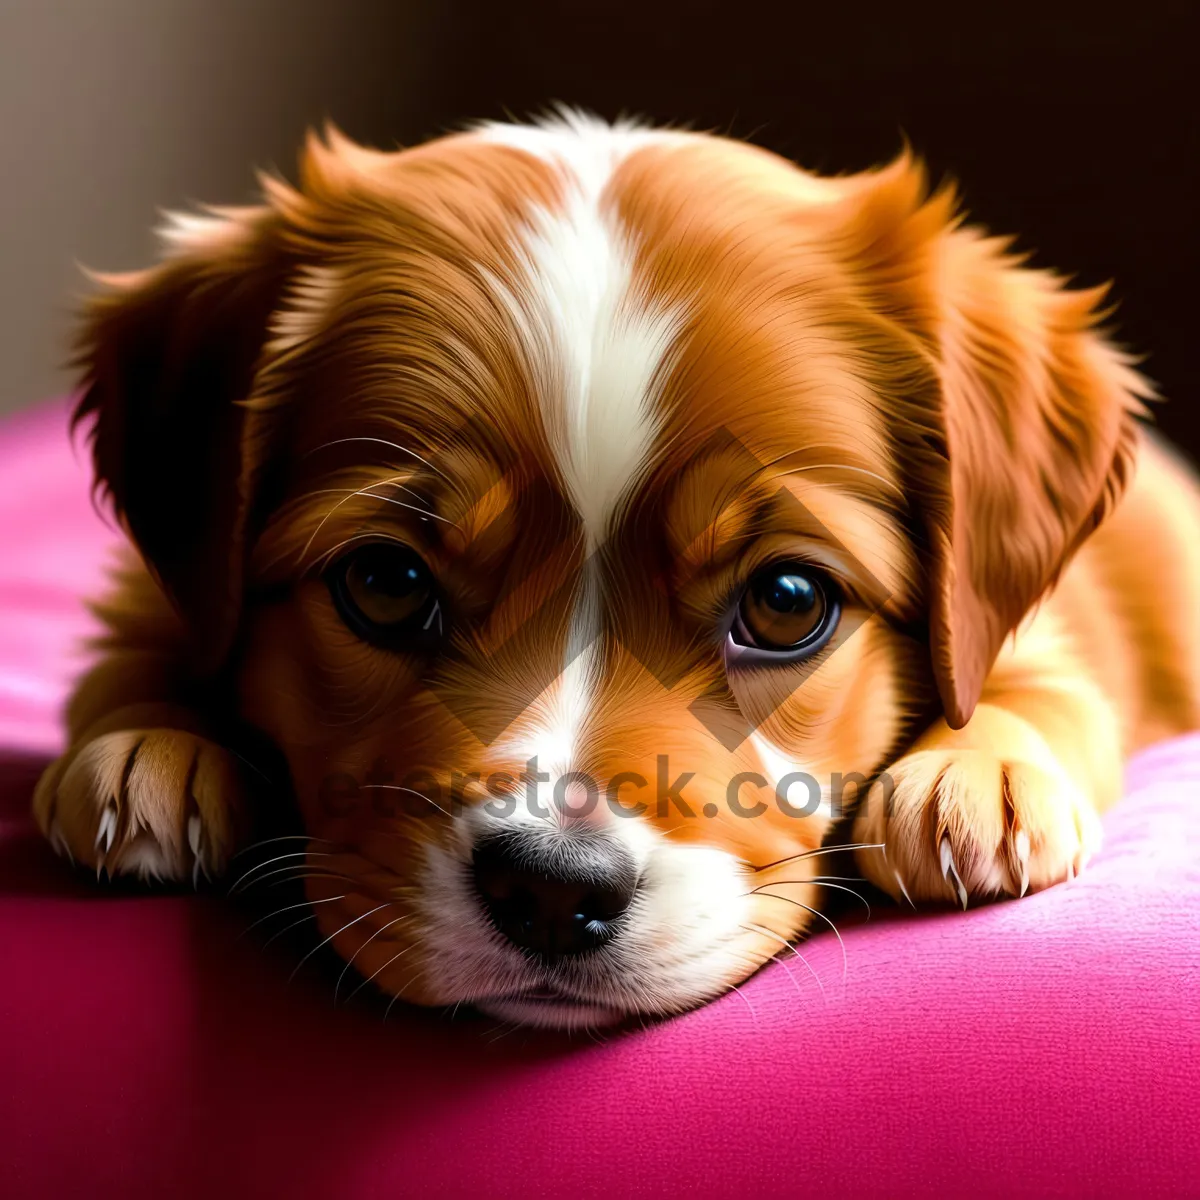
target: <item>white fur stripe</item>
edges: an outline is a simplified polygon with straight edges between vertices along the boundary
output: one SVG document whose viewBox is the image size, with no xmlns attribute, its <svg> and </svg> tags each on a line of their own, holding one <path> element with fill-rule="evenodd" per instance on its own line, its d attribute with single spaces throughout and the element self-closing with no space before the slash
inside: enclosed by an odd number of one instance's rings
<svg viewBox="0 0 1200 1200">
<path fill-rule="evenodd" d="M 600 579 L 591 553 L 604 542 L 623 503 L 642 476 L 661 426 L 657 397 L 681 317 L 635 289 L 633 244 L 605 193 L 615 169 L 632 151 L 679 135 L 611 125 L 568 112 L 556 120 L 537 126 L 486 125 L 478 134 L 486 140 L 518 148 L 552 164 L 562 179 L 562 204 L 554 208 L 532 207 L 519 244 L 521 270 L 513 281 L 492 280 L 520 330 L 549 445 L 566 491 L 581 520 L 588 559 L 568 634 L 561 674 L 530 711 L 531 728 L 521 739 L 524 757 L 536 756 L 553 777 L 577 768 L 577 754 L 597 683 L 595 642 L 601 623 Z"/>
<path fill-rule="evenodd" d="M 680 317 L 633 289 L 633 249 L 605 193 L 615 167 L 632 151 L 677 135 L 607 124 L 571 113 L 540 126 L 489 125 L 478 132 L 480 137 L 524 150 L 552 163 L 562 176 L 564 195 L 560 208 L 531 208 L 520 246 L 522 269 L 518 279 L 500 286 L 501 298 L 519 323 L 548 439 L 564 484 L 582 520 L 589 550 L 602 542 L 619 507 L 639 479 L 659 430 L 657 392 Z"/>
</svg>

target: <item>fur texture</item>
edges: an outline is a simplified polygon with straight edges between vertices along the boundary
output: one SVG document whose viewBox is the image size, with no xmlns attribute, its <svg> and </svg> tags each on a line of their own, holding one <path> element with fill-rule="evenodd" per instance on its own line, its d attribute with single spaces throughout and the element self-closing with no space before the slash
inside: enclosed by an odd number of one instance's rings
<svg viewBox="0 0 1200 1200">
<path fill-rule="evenodd" d="M 140 554 L 103 608 L 110 632 L 71 706 L 69 751 L 46 772 L 34 802 L 43 830 L 79 862 L 176 879 L 223 869 L 251 822 L 242 763 L 223 746 L 222 727 L 236 717 L 280 749 L 312 844 L 296 856 L 323 938 L 387 993 L 423 1004 L 474 1003 L 508 1018 L 571 1026 L 679 1010 L 722 992 L 821 920 L 821 850 L 842 800 L 858 800 L 851 836 L 863 874 L 897 899 L 965 904 L 1052 885 L 1083 869 L 1130 750 L 1200 723 L 1200 503 L 1194 478 L 1136 424 L 1149 388 L 1097 329 L 1102 296 L 1068 289 L 966 224 L 907 153 L 881 171 L 823 180 L 751 146 L 709 136 L 633 129 L 570 115 L 535 127 L 488 126 L 393 155 L 364 150 L 331 131 L 308 142 L 297 187 L 266 177 L 262 206 L 174 221 L 160 265 L 108 283 L 87 313 L 80 354 L 97 474 Z M 618 937 L 597 952 L 545 967 L 504 941 L 486 920 L 468 879 L 473 846 L 507 821 L 568 841 L 577 825 L 619 840 L 639 871 L 639 891 Z M 339 619 L 322 572 L 370 541 L 399 542 L 420 552 L 444 596 L 437 653 L 393 652 L 364 643 Z M 842 615 L 830 643 L 805 662 L 746 669 L 726 653 L 729 608 L 757 570 L 777 561 L 807 562 L 836 582 Z M 585 815 L 554 807 L 558 801 L 598 789 L 607 800 Z M 534 1004 L 521 995 L 546 986 L 561 1000 Z M 808 806 L 797 772 L 819 784 Z"/>
</svg>

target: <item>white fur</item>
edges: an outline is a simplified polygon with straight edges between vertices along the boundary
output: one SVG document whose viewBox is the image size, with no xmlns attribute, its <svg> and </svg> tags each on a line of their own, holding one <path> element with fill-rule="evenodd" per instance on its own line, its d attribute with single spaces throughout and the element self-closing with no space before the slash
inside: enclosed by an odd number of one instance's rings
<svg viewBox="0 0 1200 1200">
<path fill-rule="evenodd" d="M 522 801 L 512 815 L 494 816 L 481 807 L 469 809 L 458 823 L 452 848 L 429 845 L 419 895 L 426 977 L 434 993 L 454 1002 L 465 1000 L 502 1019 L 558 1027 L 608 1024 L 634 1011 L 680 1011 L 722 993 L 727 981 L 743 974 L 745 963 L 745 925 L 752 909 L 745 867 L 733 856 L 715 848 L 675 844 L 642 819 L 613 819 L 607 828 L 618 836 L 638 865 L 641 884 L 618 937 L 603 949 L 550 970 L 537 964 L 503 938 L 491 925 L 476 899 L 470 876 L 471 847 L 494 830 L 554 821 L 531 813 Z M 587 1001 L 563 1006 L 523 1003 L 513 994 L 552 984 Z"/>
<path fill-rule="evenodd" d="M 605 123 L 575 114 L 566 114 L 559 120 L 536 126 L 487 125 L 477 132 L 480 138 L 524 150 L 554 165 L 563 180 L 563 203 L 552 208 L 532 206 L 520 238 L 521 273 L 514 281 L 493 281 L 520 329 L 546 431 L 563 481 L 582 520 L 589 549 L 602 543 L 620 503 L 639 479 L 661 425 L 655 402 L 681 315 L 655 303 L 633 286 L 634 246 L 605 193 L 614 171 L 631 152 L 681 135 Z"/>
<path fill-rule="evenodd" d="M 551 783 L 542 786 L 548 803 L 554 780 L 577 768 L 577 750 L 584 730 L 598 682 L 596 675 L 598 659 L 596 643 L 600 633 L 600 585 L 594 559 L 584 568 L 563 654 L 563 665 L 559 673 L 518 719 L 518 732 L 496 746 L 498 762 L 517 761 L 523 763 L 536 758 L 539 771 L 551 775 Z"/>
<path fill-rule="evenodd" d="M 205 253 L 234 252 L 251 241 L 254 230 L 254 219 L 261 209 L 212 206 L 197 212 L 161 210 L 161 222 L 155 231 L 160 243 L 164 257 L 169 258 Z"/>
<path fill-rule="evenodd" d="M 501 762 L 538 757 L 538 768 L 552 777 L 536 793 L 544 817 L 529 810 L 523 791 L 514 814 L 499 816 L 474 806 L 456 822 L 454 846 L 429 846 L 420 900 L 428 976 L 435 991 L 457 1001 L 465 998 L 506 1019 L 552 1025 L 600 1024 L 631 1011 L 680 1009 L 712 997 L 744 969 L 744 922 L 750 910 L 745 870 L 735 857 L 719 850 L 673 843 L 644 820 L 610 815 L 602 797 L 593 819 L 622 841 L 637 865 L 642 883 L 619 936 L 603 949 L 548 973 L 499 936 L 481 909 L 470 879 L 471 848 L 488 832 L 517 823 L 557 826 L 563 822 L 551 799 L 555 781 L 579 766 L 578 750 L 599 681 L 597 645 L 604 595 L 595 552 L 611 531 L 614 519 L 642 476 L 661 428 L 658 395 L 684 314 L 640 294 L 634 283 L 634 243 L 605 194 L 614 171 L 624 158 L 642 147 L 684 136 L 604 123 L 569 113 L 539 126 L 488 125 L 476 136 L 533 154 L 561 172 L 564 198 L 556 208 L 532 207 L 520 236 L 518 275 L 490 282 L 516 322 L 558 472 L 581 521 L 588 565 L 582 574 L 560 674 L 523 716 L 516 732 L 493 749 Z M 511 995 L 551 981 L 588 1003 L 565 1006 L 523 1004 Z"/>
<path fill-rule="evenodd" d="M 305 344 L 314 338 L 334 310 L 343 281 L 340 272 L 334 268 L 319 266 L 301 266 L 291 282 L 285 303 L 271 318 L 270 327 L 271 338 L 267 348 L 272 355 L 281 356 Z"/>
<path fill-rule="evenodd" d="M 491 280 L 520 330 L 547 437 L 561 478 L 582 523 L 586 556 L 603 543 L 623 502 L 640 480 L 661 426 L 656 401 L 682 315 L 639 293 L 634 284 L 634 245 L 605 194 L 615 169 L 631 152 L 681 136 L 620 123 L 614 126 L 568 111 L 555 120 L 534 126 L 486 125 L 476 135 L 485 140 L 517 148 L 553 165 L 562 177 L 563 202 L 554 208 L 532 207 L 520 239 L 520 269 L 516 280 Z M 599 631 L 601 598 L 598 575 L 590 568 L 584 574 L 559 676 L 530 710 L 519 756 L 525 759 L 537 754 L 541 768 L 560 774 L 571 770 L 595 685 L 593 643 Z"/>
</svg>

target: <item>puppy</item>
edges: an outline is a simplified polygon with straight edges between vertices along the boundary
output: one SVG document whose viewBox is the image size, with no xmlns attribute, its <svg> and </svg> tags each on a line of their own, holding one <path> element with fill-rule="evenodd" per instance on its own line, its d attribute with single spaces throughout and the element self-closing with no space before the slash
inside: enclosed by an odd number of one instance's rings
<svg viewBox="0 0 1200 1200">
<path fill-rule="evenodd" d="M 1102 293 L 1070 290 L 966 224 L 907 153 L 884 169 L 826 180 L 737 141 L 566 116 L 532 126 L 489 125 L 395 154 L 361 149 L 333 131 L 307 141 L 297 187 L 264 177 L 262 205 L 173 218 L 159 265 L 105 283 L 85 315 L 79 420 L 90 422 L 96 476 L 138 551 L 103 606 L 102 654 L 70 702 L 68 751 L 45 772 L 33 802 L 42 830 L 64 852 L 99 871 L 182 880 L 223 871 L 254 825 L 252 769 L 234 750 L 234 728 L 253 728 L 281 752 L 308 840 L 275 845 L 272 870 L 302 877 L 322 938 L 384 993 L 428 1006 L 468 1003 L 511 1021 L 569 1027 L 683 1010 L 725 991 L 823 919 L 823 857 L 839 816 L 865 878 L 918 906 L 1017 897 L 1073 877 L 1095 849 L 1130 750 L 1199 724 L 1200 500 L 1193 477 L 1138 427 L 1149 386 L 1097 329 Z"/>
</svg>

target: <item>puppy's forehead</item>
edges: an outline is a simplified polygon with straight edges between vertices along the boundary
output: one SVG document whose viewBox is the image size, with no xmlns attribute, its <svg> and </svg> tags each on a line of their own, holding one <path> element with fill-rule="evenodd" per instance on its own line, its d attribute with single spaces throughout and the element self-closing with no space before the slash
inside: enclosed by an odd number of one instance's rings
<svg viewBox="0 0 1200 1200">
<path fill-rule="evenodd" d="M 372 190 L 375 204 L 333 227 L 335 262 L 325 271 L 315 306 L 298 294 L 295 321 L 281 324 L 282 347 L 320 325 L 322 310 L 337 313 L 338 337 L 310 342 L 349 363 L 349 372 L 308 378 L 321 394 L 311 434 L 331 439 L 377 420 L 414 450 L 437 455 L 450 443 L 472 443 L 507 472 L 514 462 L 553 482 L 574 510 L 591 545 L 601 544 L 623 514 L 668 491 L 686 466 L 718 448 L 747 478 L 786 459 L 802 470 L 807 462 L 875 468 L 886 456 L 877 407 L 847 356 L 848 339 L 830 306 L 840 284 L 825 251 L 830 213 L 844 196 L 845 181 L 818 179 L 761 150 L 721 139 L 572 118 L 545 126 L 491 126 L 400 154 L 336 163 L 351 190 Z M 348 379 L 361 400 L 352 407 L 325 403 Z"/>
<path fill-rule="evenodd" d="M 698 135 L 576 120 L 550 127 L 487 126 L 475 135 L 485 142 L 521 151 L 547 165 L 559 183 L 552 203 L 531 201 L 515 237 L 519 248 L 512 271 L 492 278 L 497 296 L 513 320 L 554 468 L 593 545 L 603 542 L 620 516 L 656 483 L 669 485 L 698 454 L 718 456 L 748 481 L 787 456 L 795 467 L 818 462 L 873 468 L 884 456 L 885 439 L 874 399 L 846 355 L 846 338 L 838 336 L 838 280 L 827 257 L 828 215 L 844 194 L 841 181 L 818 179 L 756 148 Z"/>
<path fill-rule="evenodd" d="M 629 227 L 620 210 L 619 171 L 629 158 L 650 147 L 669 145 L 677 134 L 577 122 L 559 127 L 487 126 L 478 133 L 480 140 L 517 149 L 538 159 L 556 174 L 562 186 L 553 205 L 530 204 L 523 227 L 515 232 L 520 250 L 513 272 L 493 279 L 497 295 L 514 323 L 556 475 L 581 520 L 588 544 L 602 543 L 617 512 L 644 475 L 662 430 L 661 392 L 686 315 L 683 300 L 652 292 L 639 275 L 637 231 Z"/>
</svg>

